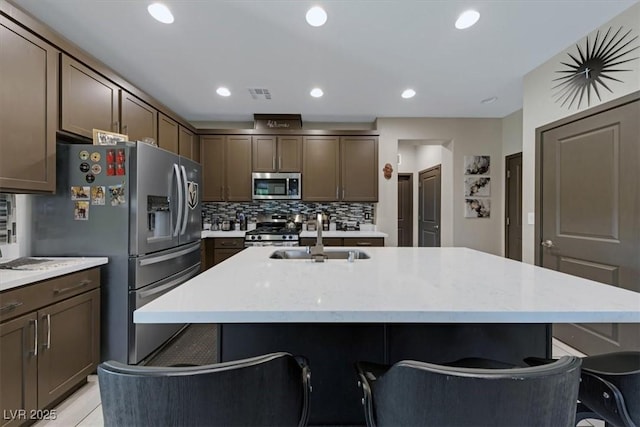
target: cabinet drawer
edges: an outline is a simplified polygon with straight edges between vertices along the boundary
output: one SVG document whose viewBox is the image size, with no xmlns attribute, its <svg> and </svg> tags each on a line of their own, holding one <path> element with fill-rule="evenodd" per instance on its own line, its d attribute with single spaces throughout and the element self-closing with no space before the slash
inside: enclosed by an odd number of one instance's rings
<svg viewBox="0 0 640 427">
<path fill-rule="evenodd" d="M 330 238 L 323 238 L 323 246 L 343 246 L 343 238 L 338 238 L 332 237 Z M 312 238 L 306 237 L 308 238 L 300 238 L 300 246 L 315 246 L 317 238 Z"/>
<path fill-rule="evenodd" d="M 244 238 L 214 238 L 214 245 L 215 249 L 232 249 L 230 248 L 240 249 L 244 248 Z"/>
<path fill-rule="evenodd" d="M 380 247 L 384 246 L 384 238 L 344 238 L 344 246 L 373 246 Z"/>
<path fill-rule="evenodd" d="M 100 286 L 100 268 L 93 268 L 46 280 L 19 288 L 10 290 L 0 293 L 0 322 L 40 308 L 45 306 L 68 298 L 75 295 L 82 293 Z"/>
</svg>

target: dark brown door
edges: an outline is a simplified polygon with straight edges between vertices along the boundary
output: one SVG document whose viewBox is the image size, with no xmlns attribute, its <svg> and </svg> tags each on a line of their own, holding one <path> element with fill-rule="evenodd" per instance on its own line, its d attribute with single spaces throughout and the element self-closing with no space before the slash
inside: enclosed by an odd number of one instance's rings
<svg viewBox="0 0 640 427">
<path fill-rule="evenodd" d="M 505 180 L 506 184 L 505 215 L 505 255 L 507 258 L 522 261 L 522 153 L 518 153 L 506 157 L 505 162 L 506 167 Z"/>
<path fill-rule="evenodd" d="M 277 142 L 277 149 L 278 157 L 277 164 L 279 172 L 300 172 L 302 168 L 302 136 L 279 136 Z"/>
<path fill-rule="evenodd" d="M 119 115 L 119 88 L 113 83 L 79 62 L 62 54 L 61 79 L 62 96 L 61 103 L 61 129 L 70 132 L 89 138 L 93 138 L 93 128 L 97 129 L 116 132 L 120 132 Z"/>
<path fill-rule="evenodd" d="M 201 136 L 200 144 L 202 168 L 203 190 L 203 201 L 210 201 L 212 202 L 224 200 L 224 185 L 225 167 L 224 154 L 225 136 L 207 136 Z"/>
<path fill-rule="evenodd" d="M 303 138 L 303 154 L 302 195 L 303 200 L 308 201 L 338 201 L 339 197 L 340 161 L 340 142 L 339 137 L 331 136 L 309 136 Z"/>
<path fill-rule="evenodd" d="M 153 138 L 157 143 L 157 122 L 158 115 L 157 110 L 130 94 L 123 91 L 121 102 L 121 119 L 122 123 L 121 130 L 122 133 L 128 135 L 128 139 L 131 141 L 143 140 L 144 137 Z"/>
<path fill-rule="evenodd" d="M 340 138 L 341 156 L 341 181 L 340 200 L 344 201 L 367 202 L 376 202 L 378 199 L 378 142 L 377 137 L 354 136 Z"/>
<path fill-rule="evenodd" d="M 97 289 L 50 306 L 38 312 L 39 320 L 38 389 L 38 406 L 44 407 L 64 394 L 71 385 L 84 381 L 87 375 L 94 371 L 100 360 L 100 290 Z"/>
<path fill-rule="evenodd" d="M 37 394 L 38 390 L 37 375 L 36 332 L 36 312 L 0 324 L 0 410 L 4 415 L 0 422 L 1 427 L 16 426 L 24 423 L 25 417 L 20 418 L 16 411 L 25 410 L 27 414 L 37 408 Z"/>
<path fill-rule="evenodd" d="M 277 169 L 277 136 L 268 136 L 260 135 L 252 137 L 252 168 L 253 172 L 275 172 Z"/>
<path fill-rule="evenodd" d="M 159 112 L 158 125 L 158 146 L 162 148 L 177 154 L 179 153 L 179 126 L 177 122 Z"/>
<path fill-rule="evenodd" d="M 58 127 L 58 60 L 59 52 L 51 46 L 19 26 L 0 15 L 0 95 L 0 192 L 6 189 L 12 192 L 33 191 L 55 191 L 56 143 L 56 131 Z"/>
<path fill-rule="evenodd" d="M 198 137 L 189 130 L 183 127 L 184 126 L 179 126 L 179 154 L 192 160 L 198 162 L 200 162 L 199 142 Z"/>
<path fill-rule="evenodd" d="M 413 173 L 402 174 L 398 173 L 398 219 L 397 223 L 398 231 L 398 247 L 409 247 L 413 246 Z"/>
<path fill-rule="evenodd" d="M 419 247 L 440 247 L 441 189 L 441 165 L 419 172 L 419 226 Z"/>
<path fill-rule="evenodd" d="M 539 258 L 541 266 L 608 284 L 640 292 L 640 185 L 640 124 L 640 101 L 634 101 L 557 127 L 542 131 L 540 136 L 541 160 L 541 216 Z M 554 335 L 587 354 L 626 350 L 640 350 L 640 326 L 629 324 L 554 324 Z"/>
<path fill-rule="evenodd" d="M 227 136 L 225 146 L 226 172 L 225 176 L 226 198 L 227 201 L 252 201 L 251 176 L 252 162 L 251 164 L 252 153 L 251 136 Z"/>
</svg>

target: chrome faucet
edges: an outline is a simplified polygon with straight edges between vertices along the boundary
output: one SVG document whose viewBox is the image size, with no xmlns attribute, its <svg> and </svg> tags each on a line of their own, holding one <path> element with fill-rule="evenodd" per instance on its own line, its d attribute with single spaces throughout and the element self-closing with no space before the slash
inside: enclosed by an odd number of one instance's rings
<svg viewBox="0 0 640 427">
<path fill-rule="evenodd" d="M 317 234 L 317 238 L 315 246 L 311 247 L 310 248 L 311 259 L 316 262 L 324 262 L 327 257 L 324 253 L 324 250 L 322 236 L 322 215 L 320 212 L 317 216 L 317 222 L 316 226 Z"/>
</svg>

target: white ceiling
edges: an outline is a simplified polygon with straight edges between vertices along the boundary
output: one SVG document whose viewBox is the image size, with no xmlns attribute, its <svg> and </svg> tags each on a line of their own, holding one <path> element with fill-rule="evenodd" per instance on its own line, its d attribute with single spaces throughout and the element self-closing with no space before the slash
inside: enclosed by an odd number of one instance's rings
<svg viewBox="0 0 640 427">
<path fill-rule="evenodd" d="M 18 5 L 109 66 L 133 84 L 154 97 L 189 121 L 251 121 L 254 113 L 301 113 L 304 121 L 369 122 L 378 117 L 503 117 L 522 107 L 522 76 L 640 0 L 490 1 L 382 1 L 328 0 L 312 1 L 241 0 L 231 1 L 178 0 L 164 1 L 176 17 L 172 25 L 160 24 L 147 14 L 148 0 L 12 0 Z M 482 14 L 479 23 L 467 30 L 456 30 L 453 25 L 458 13 L 473 7 Z M 316 28 L 307 25 L 304 18 L 307 8 L 321 4 L 328 13 L 327 25 Z M 268 88 L 272 95 L 271 101 L 252 99 L 247 88 Z M 232 96 L 223 99 L 214 92 L 222 84 L 232 90 Z M 413 99 L 403 100 L 399 94 L 409 86 L 418 92 Z M 309 97 L 309 91 L 316 86 L 323 88 L 325 96 L 319 99 Z M 498 96 L 493 104 L 480 104 L 482 99 Z"/>
</svg>

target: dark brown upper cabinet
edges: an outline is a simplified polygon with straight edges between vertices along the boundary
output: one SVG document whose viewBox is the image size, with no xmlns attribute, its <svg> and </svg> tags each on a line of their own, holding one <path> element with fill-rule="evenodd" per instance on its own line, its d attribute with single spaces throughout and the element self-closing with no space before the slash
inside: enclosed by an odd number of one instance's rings
<svg viewBox="0 0 640 427">
<path fill-rule="evenodd" d="M 204 135 L 200 137 L 201 162 L 203 166 L 202 171 L 202 183 L 203 187 L 202 192 L 203 201 L 210 201 L 212 202 L 223 201 L 225 196 L 225 161 L 224 154 L 225 136 L 218 136 Z"/>
<path fill-rule="evenodd" d="M 128 140 L 131 141 L 143 140 L 143 138 L 153 138 L 154 141 L 157 141 L 158 117 L 158 113 L 156 109 L 150 106 L 136 97 L 127 92 L 122 91 L 121 96 L 121 133 L 128 135 Z"/>
<path fill-rule="evenodd" d="M 300 172 L 302 167 L 302 136 L 252 136 L 252 159 L 254 172 Z"/>
<path fill-rule="evenodd" d="M 350 136 L 344 137 L 330 136 L 304 137 L 303 146 L 303 153 L 302 196 L 304 201 L 319 201 L 376 202 L 378 198 L 378 138 L 374 136 Z"/>
<path fill-rule="evenodd" d="M 252 164 L 251 160 L 252 150 L 250 136 L 236 135 L 226 136 L 225 147 L 225 155 L 226 171 L 225 176 L 226 196 L 225 201 L 252 201 L 251 176 L 251 168 Z"/>
<path fill-rule="evenodd" d="M 340 138 L 341 166 L 341 189 L 340 200 L 344 201 L 361 202 L 378 202 L 378 138 L 373 136 L 349 136 Z"/>
<path fill-rule="evenodd" d="M 56 132 L 58 124 L 58 76 L 59 52 L 48 44 L 5 18 L 0 16 L 0 110 L 0 192 L 51 192 L 55 190 L 55 156 Z"/>
<path fill-rule="evenodd" d="M 164 149 L 177 154 L 179 153 L 179 126 L 177 122 L 163 114 L 159 112 L 158 127 L 158 146 Z"/>
<path fill-rule="evenodd" d="M 203 167 L 203 201 L 251 201 L 251 137 L 231 135 L 227 136 L 215 136 L 205 135 L 200 138 L 201 160 Z"/>
<path fill-rule="evenodd" d="M 305 136 L 303 139 L 303 160 L 302 183 L 302 199 L 305 201 L 313 201 L 330 202 L 339 200 L 340 182 L 340 138 L 337 136 Z"/>
<path fill-rule="evenodd" d="M 81 63 L 63 54 L 61 68 L 61 130 L 89 138 L 93 138 L 93 128 L 120 133 L 119 112 L 119 87 L 110 81 Z"/>
<path fill-rule="evenodd" d="M 183 127 L 184 126 L 179 126 L 179 154 L 192 160 L 200 163 L 200 148 L 199 137 L 189 130 Z"/>
</svg>

